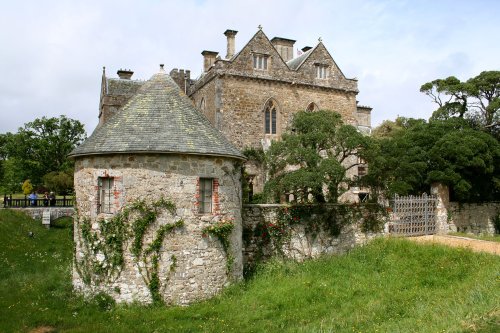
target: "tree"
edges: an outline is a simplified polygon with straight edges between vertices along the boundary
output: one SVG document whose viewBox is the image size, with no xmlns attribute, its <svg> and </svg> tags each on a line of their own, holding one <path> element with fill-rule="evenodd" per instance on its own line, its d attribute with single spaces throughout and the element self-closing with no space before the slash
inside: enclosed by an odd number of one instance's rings
<svg viewBox="0 0 500 333">
<path fill-rule="evenodd" d="M 27 195 L 33 192 L 33 186 L 30 180 L 28 179 L 24 181 L 22 186 L 23 194 Z"/>
<path fill-rule="evenodd" d="M 31 179 L 32 183 L 36 185 L 40 185 L 44 175 L 54 171 L 72 173 L 73 163 L 66 157 L 74 148 L 84 140 L 86 136 L 83 125 L 78 121 L 61 116 L 58 118 L 46 118 L 36 119 L 32 122 L 27 123 L 14 134 L 7 133 L 8 138 L 4 146 L 5 160 L 10 162 L 5 164 L 4 173 L 14 177 L 16 179 L 9 179 L 9 182 L 20 183 L 25 179 Z M 13 170 L 6 170 L 7 167 Z"/>
<path fill-rule="evenodd" d="M 299 112 L 294 116 L 291 126 L 291 132 L 283 134 L 280 141 L 274 141 L 265 155 L 268 163 L 270 180 L 265 184 L 265 192 L 273 195 L 275 199 L 281 194 L 292 193 L 305 202 L 311 194 L 316 202 L 336 202 L 342 191 L 340 185 L 349 182 L 346 176 L 347 170 L 359 165 L 357 155 L 363 156 L 368 150 L 369 138 L 361 134 L 355 127 L 344 124 L 339 114 L 331 111 L 320 111 L 316 112 Z M 325 186 L 328 190 L 326 198 L 323 189 Z"/>
<path fill-rule="evenodd" d="M 463 202 L 496 200 L 500 199 L 500 146 L 497 140 L 489 134 L 477 129 L 471 128 L 465 119 L 455 118 L 444 120 L 431 119 L 428 123 L 422 120 L 408 122 L 410 126 L 402 128 L 391 136 L 375 138 L 375 145 L 376 149 L 369 160 L 369 172 L 363 181 L 374 190 L 383 191 L 389 196 L 395 194 L 406 195 L 427 192 L 431 183 L 440 182 L 449 185 L 453 199 Z"/>
<path fill-rule="evenodd" d="M 44 186 L 54 191 L 59 194 L 66 194 L 72 190 L 73 184 L 73 175 L 66 172 L 62 172 L 53 171 L 43 176 Z"/>
<path fill-rule="evenodd" d="M 438 79 L 428 82 L 421 86 L 420 91 L 429 96 L 438 105 L 438 109 L 433 114 L 433 119 L 447 119 L 451 117 L 457 117 L 467 119 L 472 123 L 496 135 L 500 132 L 500 71 L 483 71 L 477 76 L 463 82 L 452 76 L 445 79 Z"/>
</svg>

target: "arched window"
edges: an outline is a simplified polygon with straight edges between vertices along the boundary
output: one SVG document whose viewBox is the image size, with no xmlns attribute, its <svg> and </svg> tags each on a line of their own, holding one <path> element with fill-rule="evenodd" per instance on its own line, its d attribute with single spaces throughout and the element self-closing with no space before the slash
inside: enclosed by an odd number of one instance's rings
<svg viewBox="0 0 500 333">
<path fill-rule="evenodd" d="M 277 134 L 277 113 L 278 113 L 277 109 L 278 109 L 277 105 L 275 101 L 271 99 L 266 103 L 264 108 L 265 134 Z"/>
<path fill-rule="evenodd" d="M 307 112 L 311 112 L 318 111 L 319 109 L 317 105 L 313 102 L 312 102 L 307 106 L 306 111 Z"/>
</svg>

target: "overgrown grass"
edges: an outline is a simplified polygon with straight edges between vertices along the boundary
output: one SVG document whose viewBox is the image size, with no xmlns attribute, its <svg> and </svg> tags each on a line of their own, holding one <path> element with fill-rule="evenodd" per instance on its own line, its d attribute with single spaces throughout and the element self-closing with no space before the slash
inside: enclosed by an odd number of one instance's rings
<svg viewBox="0 0 500 333">
<path fill-rule="evenodd" d="M 499 234 L 489 235 L 477 235 L 473 234 L 463 233 L 455 232 L 457 233 L 451 233 L 448 235 L 463 237 L 476 239 L 489 241 L 500 242 L 500 236 Z"/>
<path fill-rule="evenodd" d="M 70 220 L 60 221 L 59 227 L 48 230 L 21 214 L 7 210 L 0 210 L 0 332 L 29 332 L 33 327 L 48 326 L 59 332 L 441 332 L 497 332 L 500 328 L 500 256 L 473 253 L 464 249 L 452 249 L 437 245 L 421 245 L 398 239 L 377 240 L 344 256 L 324 258 L 303 263 L 273 261 L 261 267 L 249 281 L 230 287 L 219 297 L 187 307 L 169 307 L 113 306 L 104 296 L 87 302 L 71 293 L 70 270 L 72 251 Z M 35 233 L 34 239 L 27 236 L 30 230 Z"/>
</svg>

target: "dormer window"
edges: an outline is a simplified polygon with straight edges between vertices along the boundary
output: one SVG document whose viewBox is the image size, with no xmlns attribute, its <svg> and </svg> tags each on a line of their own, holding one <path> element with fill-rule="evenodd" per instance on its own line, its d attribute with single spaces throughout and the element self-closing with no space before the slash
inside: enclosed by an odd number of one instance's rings
<svg viewBox="0 0 500 333">
<path fill-rule="evenodd" d="M 253 68 L 259 70 L 267 70 L 268 68 L 268 56 L 263 54 L 254 54 L 253 57 Z"/>
<path fill-rule="evenodd" d="M 328 66 L 322 65 L 316 65 L 316 78 L 321 79 L 326 79 L 328 76 Z"/>
</svg>

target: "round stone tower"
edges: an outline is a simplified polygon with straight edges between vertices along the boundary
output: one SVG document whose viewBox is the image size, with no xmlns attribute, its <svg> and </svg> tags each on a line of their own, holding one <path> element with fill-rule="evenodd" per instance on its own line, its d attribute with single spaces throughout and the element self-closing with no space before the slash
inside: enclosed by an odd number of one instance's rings
<svg viewBox="0 0 500 333">
<path fill-rule="evenodd" d="M 225 139 L 193 105 L 162 67 L 160 72 L 152 76 L 124 106 L 106 122 L 97 127 L 91 136 L 69 155 L 75 160 L 75 186 L 77 213 L 74 226 L 75 256 L 73 274 L 73 286 L 85 294 L 104 292 L 121 302 L 136 301 L 146 303 L 159 300 L 169 304 L 186 304 L 215 295 L 228 283 L 242 278 L 241 176 L 240 172 L 243 155 Z"/>
</svg>

